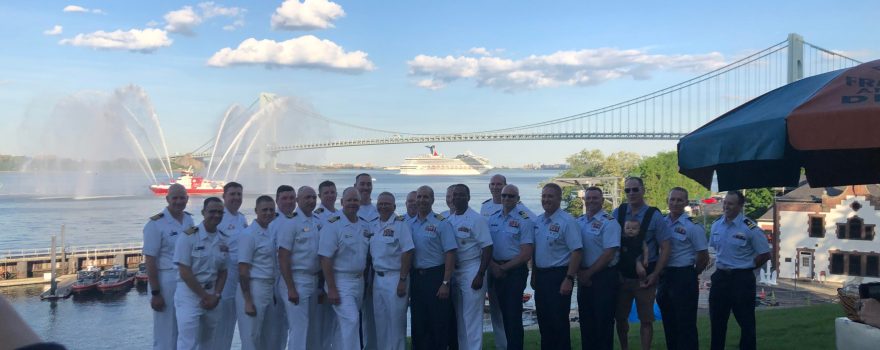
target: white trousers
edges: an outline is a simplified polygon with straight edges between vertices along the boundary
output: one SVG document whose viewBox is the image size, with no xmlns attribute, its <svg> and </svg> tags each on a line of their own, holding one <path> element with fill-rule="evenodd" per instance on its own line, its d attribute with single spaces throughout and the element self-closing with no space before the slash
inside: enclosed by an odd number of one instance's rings
<svg viewBox="0 0 880 350">
<path fill-rule="evenodd" d="M 372 302 L 369 301 L 373 299 L 373 291 L 372 284 L 376 282 L 370 276 L 365 276 L 367 286 L 364 292 L 364 298 L 365 302 L 363 304 L 361 322 L 361 330 L 363 337 L 363 350 L 377 350 L 377 327 L 375 322 L 374 307 Z M 381 313 L 386 310 L 378 309 Z M 369 271 L 375 275 L 371 269 Z M 380 347 L 378 349 L 388 349 Z"/>
<path fill-rule="evenodd" d="M 482 334 L 483 310 L 485 302 L 485 297 L 487 289 L 487 282 L 485 276 L 483 278 L 483 284 L 481 288 L 477 290 L 471 289 L 471 284 L 479 269 L 479 261 L 457 267 L 454 274 L 455 278 L 455 283 L 453 295 L 456 320 L 459 349 L 462 350 L 477 349 L 478 350 L 482 348 Z"/>
<path fill-rule="evenodd" d="M 269 325 L 268 332 L 268 344 L 266 349 L 271 350 L 282 350 L 287 347 L 288 333 L 288 324 L 284 302 L 287 298 L 286 293 L 282 295 L 277 285 L 284 284 L 280 277 L 277 277 L 273 289 L 275 293 L 275 298 L 269 307 L 268 315 L 272 321 Z"/>
<path fill-rule="evenodd" d="M 320 349 L 329 350 L 339 347 L 334 343 L 340 336 L 340 331 L 333 306 L 327 301 L 325 296 L 322 304 L 318 304 L 317 312 L 320 325 L 316 335 L 320 340 L 318 343 Z M 314 333 L 310 333 L 310 337 L 314 336 Z M 316 292 L 321 294 L 321 289 Z M 309 344 L 313 343 L 310 339 Z"/>
<path fill-rule="evenodd" d="M 228 265 L 228 272 L 220 303 L 217 307 L 218 314 L 218 322 L 214 334 L 213 347 L 217 350 L 230 350 L 235 331 L 237 321 L 235 300 L 238 289 L 240 291 L 238 268 L 238 263 Z"/>
<path fill-rule="evenodd" d="M 384 272 L 384 276 L 375 275 L 374 279 L 371 302 L 366 303 L 365 306 L 372 304 L 374 310 L 380 311 L 375 314 L 374 322 L 376 330 L 376 345 L 378 349 L 389 350 L 405 350 L 406 327 L 407 325 L 406 314 L 408 303 L 408 283 L 404 283 L 407 287 L 407 294 L 400 298 L 397 294 L 397 288 L 399 281 L 400 275 L 399 271 Z"/>
<path fill-rule="evenodd" d="M 250 284 L 251 293 L 256 312 L 255 316 L 247 315 L 244 310 L 244 306 L 245 302 L 241 288 L 238 288 L 236 299 L 236 311 L 242 350 L 247 350 L 268 349 L 269 343 L 268 330 L 271 323 L 281 321 L 272 319 L 269 313 L 273 301 L 274 293 L 274 279 L 251 279 Z"/>
<path fill-rule="evenodd" d="M 177 287 L 174 298 L 178 330 L 177 350 L 195 350 L 199 349 L 210 350 L 216 349 L 213 345 L 213 335 L 215 331 L 218 319 L 219 311 L 215 308 L 209 311 L 200 306 L 201 298 L 188 287 L 185 282 L 178 281 Z M 210 294 L 214 290 L 213 288 L 206 291 Z"/>
<path fill-rule="evenodd" d="M 334 349 L 343 350 L 360 350 L 361 348 L 359 333 L 360 310 L 363 302 L 364 282 L 362 274 L 358 273 L 346 273 L 336 271 L 335 276 L 336 285 L 340 296 L 341 301 L 339 305 L 333 305 L 334 312 L 339 325 L 339 331 L 334 342 Z"/>
<path fill-rule="evenodd" d="M 496 350 L 507 350 L 507 341 L 503 323 L 503 318 L 496 294 L 493 291 L 494 287 L 490 287 L 488 295 L 489 296 L 490 314 L 494 337 L 494 341 Z"/>
<path fill-rule="evenodd" d="M 178 269 L 167 269 L 165 270 L 159 270 L 160 294 L 164 301 L 165 305 L 165 309 L 161 312 L 153 311 L 153 349 L 158 350 L 175 350 L 176 346 L 178 334 L 174 296 L 177 284 Z M 149 290 L 152 291 L 152 285 Z"/>
<path fill-rule="evenodd" d="M 284 306 L 289 327 L 287 349 L 292 350 L 320 349 L 320 319 L 318 318 L 317 289 L 317 275 L 303 273 L 297 272 L 293 272 L 292 277 L 296 290 L 300 297 L 298 304 L 294 304 L 287 299 L 288 289 L 282 278 L 278 288 L 280 294 L 284 298 L 277 300 Z"/>
</svg>

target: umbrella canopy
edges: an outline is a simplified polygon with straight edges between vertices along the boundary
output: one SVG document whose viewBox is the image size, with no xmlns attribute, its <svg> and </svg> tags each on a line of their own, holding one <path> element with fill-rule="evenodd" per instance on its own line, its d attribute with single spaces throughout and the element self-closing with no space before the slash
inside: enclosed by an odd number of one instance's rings
<svg viewBox="0 0 880 350">
<path fill-rule="evenodd" d="M 850 68 L 830 72 L 802 79 L 769 92 L 750 101 L 713 120 L 682 138 L 678 144 L 679 172 L 709 188 L 715 172 L 720 190 L 782 186 L 797 186 L 801 167 L 805 169 L 808 182 L 814 187 L 880 183 L 880 59 Z"/>
</svg>

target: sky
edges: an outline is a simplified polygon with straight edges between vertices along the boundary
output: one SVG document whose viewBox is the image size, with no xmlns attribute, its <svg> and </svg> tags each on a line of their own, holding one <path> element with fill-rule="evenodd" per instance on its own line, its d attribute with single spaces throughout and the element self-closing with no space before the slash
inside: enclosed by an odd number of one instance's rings
<svg viewBox="0 0 880 350">
<path fill-rule="evenodd" d="M 0 3 L 0 126 L 0 154 L 32 154 L 41 152 L 37 145 L 49 137 L 33 120 L 44 120 L 63 99 L 85 92 L 111 93 L 118 88 L 136 84 L 147 94 L 161 122 L 170 153 L 191 152 L 214 135 L 226 109 L 235 104 L 248 106 L 263 92 L 293 97 L 327 118 L 375 128 L 405 132 L 465 132 L 526 124 L 577 114 L 633 98 L 678 83 L 786 39 L 788 33 L 800 33 L 807 41 L 866 62 L 880 57 L 880 40 L 875 36 L 878 10 L 825 1 L 776 2 L 636 1 L 623 2 L 593 1 L 296 1 L 7 1 Z M 438 144 L 441 152 L 451 156 L 468 150 L 490 159 L 495 165 L 514 166 L 530 163 L 559 163 L 580 149 L 599 149 L 605 152 L 630 151 L 645 155 L 675 149 L 675 141 L 584 141 L 529 141 Z M 425 152 L 421 145 L 413 144 L 282 153 L 281 162 L 399 164 L 404 158 Z M 299 137 L 295 129 L 279 136 L 279 144 L 293 144 Z"/>
</svg>

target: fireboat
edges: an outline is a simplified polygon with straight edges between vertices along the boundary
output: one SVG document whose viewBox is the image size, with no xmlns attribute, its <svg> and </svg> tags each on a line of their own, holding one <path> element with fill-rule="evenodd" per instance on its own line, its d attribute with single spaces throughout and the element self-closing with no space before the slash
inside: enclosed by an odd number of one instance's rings
<svg viewBox="0 0 880 350">
<path fill-rule="evenodd" d="M 188 194 L 193 195 L 203 195 L 222 194 L 223 192 L 224 181 L 219 181 L 207 180 L 200 176 L 195 176 L 191 167 L 186 170 L 181 171 L 181 175 L 176 179 L 167 184 L 150 185 L 150 190 L 157 195 L 166 195 L 171 184 L 182 184 L 186 189 Z"/>
</svg>

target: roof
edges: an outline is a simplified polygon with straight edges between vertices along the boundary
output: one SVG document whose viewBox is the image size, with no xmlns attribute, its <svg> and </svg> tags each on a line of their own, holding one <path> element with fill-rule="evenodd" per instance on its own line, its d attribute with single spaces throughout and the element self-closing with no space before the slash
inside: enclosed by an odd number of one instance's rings
<svg viewBox="0 0 880 350">
<path fill-rule="evenodd" d="M 810 187 L 805 178 L 802 176 L 799 187 L 777 198 L 777 201 L 796 202 L 821 203 L 823 195 L 825 195 L 833 197 L 842 194 L 848 186 L 826 187 L 822 187 L 816 188 Z M 876 197 L 880 197 L 880 185 L 876 184 L 865 185 L 869 193 Z"/>
</svg>

